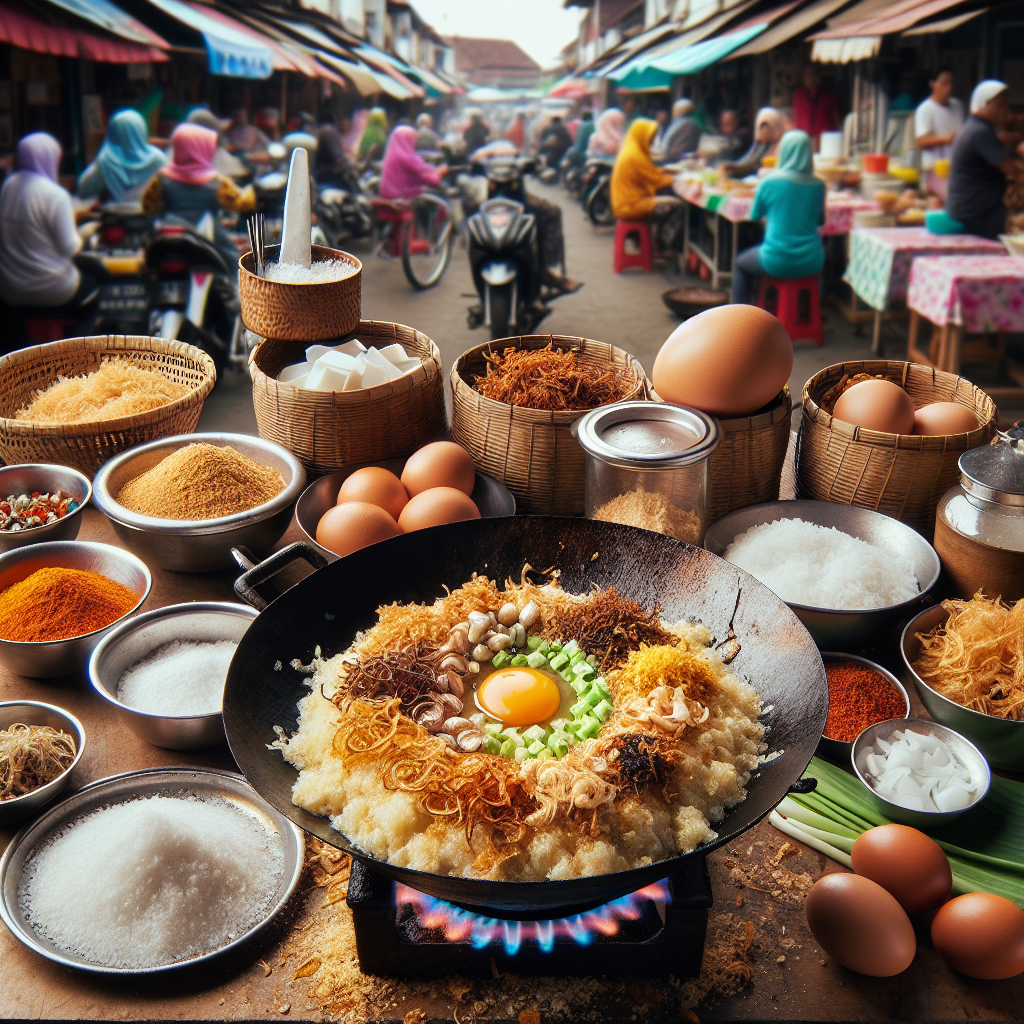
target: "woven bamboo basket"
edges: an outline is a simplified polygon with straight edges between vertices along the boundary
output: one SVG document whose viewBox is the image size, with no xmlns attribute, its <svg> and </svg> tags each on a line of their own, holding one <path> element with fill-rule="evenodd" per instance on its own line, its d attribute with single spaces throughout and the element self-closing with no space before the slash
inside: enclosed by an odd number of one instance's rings
<svg viewBox="0 0 1024 1024">
<path fill-rule="evenodd" d="M 251 251 L 239 259 L 239 288 L 242 321 L 249 330 L 262 338 L 302 340 L 308 343 L 343 336 L 355 331 L 361 317 L 361 280 L 362 264 L 356 257 L 343 251 L 314 245 L 310 247 L 312 261 L 341 260 L 356 267 L 355 273 L 341 280 L 317 283 L 291 284 L 258 277 L 253 272 L 253 257 Z M 267 247 L 268 257 L 276 256 L 279 246 Z"/>
<path fill-rule="evenodd" d="M 451 381 L 453 395 L 452 438 L 470 452 L 478 469 L 498 479 L 515 495 L 518 511 L 530 514 L 582 515 L 584 510 L 584 452 L 571 433 L 572 424 L 583 415 L 583 411 L 545 411 L 513 406 L 484 397 L 471 386 L 475 377 L 486 374 L 485 352 L 512 347 L 538 349 L 553 344 L 556 348 L 576 350 L 580 360 L 624 372 L 630 381 L 628 391 L 621 400 L 644 399 L 649 384 L 641 364 L 630 353 L 609 344 L 582 338 L 536 334 L 484 343 L 465 352 L 452 368 Z"/>
<path fill-rule="evenodd" d="M 919 364 L 896 361 L 872 360 L 835 364 L 812 376 L 803 389 L 803 423 L 797 451 L 797 497 L 836 502 L 876 510 L 910 525 L 929 538 L 933 535 L 937 503 L 946 490 L 959 480 L 958 459 L 965 451 L 988 443 L 995 434 L 997 409 L 991 398 L 967 379 Z M 835 419 L 819 405 L 824 395 L 846 375 L 860 374 L 881 375 L 904 388 L 918 407 L 937 401 L 952 401 L 975 411 L 980 427 L 965 434 L 942 436 L 899 435 L 868 430 Z"/>
<path fill-rule="evenodd" d="M 262 340 L 250 357 L 255 412 L 260 436 L 279 443 L 293 453 L 311 474 L 327 474 L 354 464 L 408 456 L 419 447 L 446 432 L 443 374 L 439 350 L 431 339 L 410 327 L 388 322 L 360 321 L 352 334 L 365 343 L 380 348 L 398 342 L 410 356 L 420 359 L 422 366 L 389 383 L 349 392 L 308 391 L 276 380 L 281 368 L 303 360 L 306 341 Z"/>
<path fill-rule="evenodd" d="M 174 340 L 155 337 L 111 335 L 68 339 L 23 349 L 0 357 L 0 456 L 6 464 L 47 463 L 71 466 L 91 477 L 108 459 L 132 447 L 155 439 L 195 431 L 204 402 L 217 380 L 213 360 L 199 348 Z M 14 414 L 29 403 L 34 393 L 53 383 L 60 376 L 68 377 L 92 373 L 111 358 L 127 358 L 144 368 L 153 369 L 189 388 L 187 394 L 173 402 L 147 412 L 116 419 L 67 425 L 43 424 L 13 419 Z"/>
</svg>

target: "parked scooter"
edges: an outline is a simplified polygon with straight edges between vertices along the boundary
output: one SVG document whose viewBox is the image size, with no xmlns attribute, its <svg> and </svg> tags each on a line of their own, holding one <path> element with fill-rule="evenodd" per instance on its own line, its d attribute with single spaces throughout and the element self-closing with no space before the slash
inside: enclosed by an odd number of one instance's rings
<svg viewBox="0 0 1024 1024">
<path fill-rule="evenodd" d="M 612 210 L 610 185 L 614 160 L 603 158 L 592 158 L 587 161 L 583 173 L 583 180 L 580 193 L 587 216 L 595 226 L 608 226 L 616 222 Z"/>
<path fill-rule="evenodd" d="M 470 266 L 480 303 L 470 309 L 468 320 L 471 329 L 483 324 L 489 327 L 492 339 L 531 333 L 549 312 L 542 289 L 542 268 L 536 219 L 527 209 L 523 178 L 536 167 L 533 161 L 517 155 L 493 156 L 477 167 L 486 175 L 489 197 L 467 221 Z"/>
</svg>

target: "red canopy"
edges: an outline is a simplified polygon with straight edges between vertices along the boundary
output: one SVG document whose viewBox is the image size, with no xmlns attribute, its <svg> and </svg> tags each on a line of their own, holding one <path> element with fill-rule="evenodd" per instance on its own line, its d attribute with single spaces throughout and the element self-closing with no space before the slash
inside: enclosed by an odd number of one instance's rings
<svg viewBox="0 0 1024 1024">
<path fill-rule="evenodd" d="M 149 47 L 118 38 L 105 36 L 44 21 L 20 10 L 0 3 L 0 41 L 31 51 L 64 57 L 88 59 L 95 62 L 116 63 L 144 63 L 169 60 L 167 54 L 157 47 Z"/>
</svg>

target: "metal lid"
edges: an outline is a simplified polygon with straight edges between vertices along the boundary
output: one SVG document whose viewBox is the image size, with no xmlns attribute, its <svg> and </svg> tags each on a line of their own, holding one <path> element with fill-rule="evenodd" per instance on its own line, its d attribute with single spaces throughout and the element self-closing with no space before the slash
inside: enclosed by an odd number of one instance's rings
<svg viewBox="0 0 1024 1024">
<path fill-rule="evenodd" d="M 707 459 L 720 443 L 720 429 L 717 420 L 703 412 L 685 407 L 642 401 L 630 401 L 617 403 L 590 411 L 574 424 L 573 432 L 587 453 L 610 465 L 630 470 L 668 470 L 697 464 Z"/>
<path fill-rule="evenodd" d="M 1024 429 L 1019 422 L 1006 433 L 1000 432 L 992 444 L 970 450 L 961 455 L 958 463 L 961 473 L 961 484 L 969 500 L 980 508 L 987 504 L 995 504 L 1017 508 L 1024 508 Z"/>
</svg>

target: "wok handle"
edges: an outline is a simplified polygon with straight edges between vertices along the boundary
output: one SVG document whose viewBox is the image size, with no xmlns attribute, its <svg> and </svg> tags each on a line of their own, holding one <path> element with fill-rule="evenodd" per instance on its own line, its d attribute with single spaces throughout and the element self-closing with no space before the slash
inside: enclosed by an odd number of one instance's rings
<svg viewBox="0 0 1024 1024">
<path fill-rule="evenodd" d="M 252 553 L 247 548 L 232 548 L 231 553 L 244 572 L 234 583 L 234 590 L 237 596 L 251 606 L 262 612 L 269 604 L 254 588 L 268 581 L 296 560 L 304 560 L 315 570 L 323 568 L 329 563 L 319 552 L 304 542 L 295 542 L 281 549 L 262 561 L 254 562 Z"/>
</svg>

